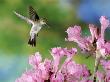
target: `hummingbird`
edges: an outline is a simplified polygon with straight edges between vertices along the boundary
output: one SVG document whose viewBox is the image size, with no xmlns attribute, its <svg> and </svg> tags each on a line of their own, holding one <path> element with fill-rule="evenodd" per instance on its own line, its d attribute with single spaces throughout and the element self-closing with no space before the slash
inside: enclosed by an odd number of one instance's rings
<svg viewBox="0 0 110 82">
<path fill-rule="evenodd" d="M 36 37 L 37 37 L 40 30 L 41 30 L 42 26 L 46 24 L 45 20 L 43 18 L 39 18 L 38 14 L 36 12 L 32 6 L 29 6 L 28 9 L 29 14 L 29 18 L 24 16 L 20 14 L 15 11 L 14 12 L 15 15 L 24 20 L 28 23 L 31 24 L 30 37 L 28 41 L 28 44 L 32 46 L 33 47 L 34 46 L 35 48 L 36 44 Z"/>
</svg>

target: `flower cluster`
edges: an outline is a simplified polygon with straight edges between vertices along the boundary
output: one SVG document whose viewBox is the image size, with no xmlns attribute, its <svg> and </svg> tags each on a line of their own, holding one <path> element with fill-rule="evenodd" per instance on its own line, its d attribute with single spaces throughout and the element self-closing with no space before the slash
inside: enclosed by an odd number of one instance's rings
<svg viewBox="0 0 110 82">
<path fill-rule="evenodd" d="M 109 25 L 109 21 L 105 16 L 101 16 L 100 20 L 101 26 L 101 30 L 98 29 L 95 25 L 91 24 L 89 24 L 89 28 L 90 30 L 91 36 L 85 36 L 87 37 L 82 36 L 81 31 L 81 27 L 76 25 L 72 27 L 69 27 L 66 32 L 67 32 L 68 36 L 66 39 L 66 41 L 72 41 L 76 42 L 81 49 L 82 51 L 91 53 L 92 54 L 96 57 L 95 63 L 95 67 L 92 68 L 95 69 L 93 74 L 91 73 L 90 73 L 89 69 L 87 69 L 86 65 L 77 64 L 72 58 L 73 58 L 75 54 L 76 56 L 77 50 L 76 48 L 67 49 L 67 48 L 56 47 L 51 49 L 50 54 L 52 55 L 53 59 L 44 59 L 44 62 L 39 52 L 37 52 L 33 55 L 29 57 L 29 63 L 32 67 L 31 69 L 22 74 L 22 76 L 15 81 L 18 82 L 97 82 L 95 81 L 102 82 L 110 82 L 110 60 L 105 60 L 105 58 L 109 56 L 110 52 L 110 42 L 105 40 L 104 35 L 105 30 Z M 61 66 L 61 60 L 65 55 L 67 57 Z M 102 66 L 103 70 L 99 71 L 98 68 L 99 63 Z M 90 77 L 93 75 L 93 78 Z"/>
<path fill-rule="evenodd" d="M 51 53 L 51 54 L 53 58 L 53 60 L 46 59 L 43 61 L 42 62 L 42 58 L 38 51 L 33 55 L 29 57 L 29 64 L 32 65 L 32 69 L 25 72 L 21 77 L 16 80 L 16 82 L 80 82 L 78 81 L 84 82 L 85 80 L 88 81 L 90 80 L 88 78 L 90 75 L 89 71 L 85 65 L 81 65 L 76 63 L 76 62 L 72 60 L 73 56 L 77 53 L 77 49 L 75 48 L 73 48 L 69 50 L 67 48 L 55 47 L 57 48 L 52 48 Z M 61 66 L 59 66 L 60 62 L 60 61 L 63 56 L 66 56 L 66 58 L 64 62 Z"/>
<path fill-rule="evenodd" d="M 94 25 L 93 24 L 89 24 L 89 28 L 90 30 L 91 36 L 87 36 L 85 37 L 81 35 L 81 27 L 80 26 L 76 26 L 76 25 L 73 27 L 69 27 L 66 32 L 67 32 L 68 36 L 69 37 L 65 40 L 72 41 L 76 42 L 83 51 L 87 51 L 93 54 L 96 53 L 96 50 L 100 52 L 102 57 L 104 57 L 110 54 L 110 42 L 109 41 L 107 42 L 104 38 L 104 34 L 105 30 L 109 25 L 110 24 L 108 19 L 104 16 L 101 16 L 100 20 L 101 26 L 101 30 L 98 29 L 100 28 L 98 28 Z"/>
</svg>

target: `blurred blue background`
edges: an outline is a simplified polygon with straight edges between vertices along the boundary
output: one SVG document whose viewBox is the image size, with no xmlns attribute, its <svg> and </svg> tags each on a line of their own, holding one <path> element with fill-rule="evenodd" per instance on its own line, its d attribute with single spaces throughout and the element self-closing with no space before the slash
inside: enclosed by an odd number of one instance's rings
<svg viewBox="0 0 110 82">
<path fill-rule="evenodd" d="M 38 51 L 41 53 L 43 58 L 47 57 L 51 58 L 49 51 L 52 47 L 56 47 L 58 46 L 71 48 L 72 47 L 77 47 L 75 43 L 71 42 L 65 42 L 65 39 L 67 35 L 65 31 L 70 26 L 72 26 L 76 24 L 82 26 L 83 32 L 85 35 L 89 35 L 88 26 L 87 24 L 92 23 L 98 25 L 99 25 L 99 19 L 101 15 L 106 15 L 104 16 L 110 17 L 110 0 L 0 0 L 0 82 L 14 82 L 16 78 L 17 78 L 27 69 L 25 68 L 29 68 L 28 61 L 28 56 Z M 27 45 L 27 43 L 29 36 L 29 31 L 31 27 L 25 22 L 14 15 L 13 12 L 14 10 L 26 16 L 28 16 L 28 14 L 27 9 L 29 5 L 32 5 L 38 13 L 39 16 L 47 19 L 48 20 L 47 24 L 51 27 L 49 28 L 44 28 L 40 31 L 39 36 L 37 40 L 37 46 L 34 48 L 30 46 Z M 88 59 L 85 58 L 83 53 L 83 55 L 78 55 L 74 58 L 77 62 L 82 63 L 86 63 L 89 69 L 90 68 L 92 71 L 94 65 L 93 58 L 91 57 Z M 109 33 L 109 28 L 107 31 L 108 35 Z"/>
</svg>

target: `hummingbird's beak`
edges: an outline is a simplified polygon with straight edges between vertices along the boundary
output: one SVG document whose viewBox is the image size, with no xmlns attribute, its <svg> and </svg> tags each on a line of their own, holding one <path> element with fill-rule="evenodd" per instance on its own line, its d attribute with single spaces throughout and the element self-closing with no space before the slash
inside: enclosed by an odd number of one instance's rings
<svg viewBox="0 0 110 82">
<path fill-rule="evenodd" d="M 50 27 L 46 22 L 45 24 L 49 29 Z"/>
</svg>

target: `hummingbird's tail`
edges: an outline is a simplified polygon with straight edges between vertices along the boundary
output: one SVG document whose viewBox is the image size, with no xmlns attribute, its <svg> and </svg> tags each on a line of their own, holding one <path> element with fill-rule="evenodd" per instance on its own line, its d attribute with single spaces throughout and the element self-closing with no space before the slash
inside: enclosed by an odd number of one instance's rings
<svg viewBox="0 0 110 82">
<path fill-rule="evenodd" d="M 31 35 L 28 42 L 28 44 L 35 47 L 36 45 L 36 33 L 32 39 Z"/>
</svg>

